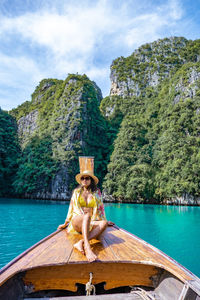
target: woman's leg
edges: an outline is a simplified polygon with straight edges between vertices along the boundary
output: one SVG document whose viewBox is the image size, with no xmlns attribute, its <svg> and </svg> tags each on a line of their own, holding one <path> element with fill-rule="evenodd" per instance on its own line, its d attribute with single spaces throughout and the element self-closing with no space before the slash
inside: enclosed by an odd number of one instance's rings
<svg viewBox="0 0 200 300">
<path fill-rule="evenodd" d="M 89 213 L 85 213 L 85 214 L 81 216 L 77 216 L 72 220 L 72 224 L 75 230 L 78 232 L 82 233 L 83 237 L 83 239 L 76 243 L 74 246 L 76 248 L 82 253 L 84 254 L 84 250 L 85 250 L 85 254 L 88 260 L 88 261 L 92 262 L 92 261 L 96 260 L 97 256 L 95 255 L 91 249 L 89 242 L 89 237 L 90 219 L 90 215 Z"/>
<path fill-rule="evenodd" d="M 95 221 L 94 220 L 93 225 L 94 223 L 93 228 L 89 234 L 89 240 L 96 238 L 99 238 L 100 236 L 106 228 L 108 224 L 109 223 L 105 220 L 100 220 L 102 221 Z"/>
<path fill-rule="evenodd" d="M 84 214 L 82 226 L 82 232 L 84 243 L 84 247 L 87 259 L 91 262 L 96 260 L 97 258 L 97 257 L 93 252 L 90 245 L 89 240 L 89 236 L 90 220 L 90 215 L 91 214 L 88 213 Z"/>
<path fill-rule="evenodd" d="M 81 234 L 82 234 L 82 226 L 84 215 L 79 215 L 75 216 L 72 220 L 72 225 L 75 230 L 76 231 Z"/>
<path fill-rule="evenodd" d="M 78 232 L 81 234 L 82 234 L 82 227 L 83 219 L 84 215 L 79 215 L 75 217 L 74 217 L 72 221 L 73 228 Z M 80 241 L 74 244 L 74 247 L 78 250 L 83 254 L 85 255 L 84 247 L 83 242 L 84 242 L 82 238 Z"/>
<path fill-rule="evenodd" d="M 95 255 L 91 249 L 89 242 L 89 240 L 96 238 L 98 238 L 106 228 L 107 226 L 107 222 L 106 220 L 98 221 L 94 221 L 93 229 L 89 233 L 90 221 L 90 217 L 89 213 L 87 213 L 81 216 L 77 216 L 72 220 L 72 224 L 75 230 L 83 235 L 83 239 L 82 239 L 73 246 L 80 251 L 83 254 L 86 254 L 87 260 L 91 262 L 95 260 L 96 260 L 97 256 Z M 85 253 L 84 252 L 85 249 Z"/>
</svg>

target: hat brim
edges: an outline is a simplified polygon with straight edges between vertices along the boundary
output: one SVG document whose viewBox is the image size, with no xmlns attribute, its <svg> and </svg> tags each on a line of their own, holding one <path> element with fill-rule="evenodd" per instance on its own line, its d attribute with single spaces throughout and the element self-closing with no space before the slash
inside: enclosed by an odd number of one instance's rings
<svg viewBox="0 0 200 300">
<path fill-rule="evenodd" d="M 91 179 L 92 177 L 96 185 L 98 184 L 99 180 L 96 176 L 92 174 L 88 171 L 89 172 L 85 171 L 87 172 L 80 173 L 75 176 L 76 181 L 80 184 L 81 184 L 81 177 L 84 176 L 88 175 L 89 177 L 90 175 Z"/>
</svg>

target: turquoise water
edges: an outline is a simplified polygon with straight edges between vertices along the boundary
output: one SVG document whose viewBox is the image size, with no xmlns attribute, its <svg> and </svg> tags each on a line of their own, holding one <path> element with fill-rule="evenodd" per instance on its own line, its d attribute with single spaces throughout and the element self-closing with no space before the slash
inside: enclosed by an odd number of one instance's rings
<svg viewBox="0 0 200 300">
<path fill-rule="evenodd" d="M 115 222 L 118 226 L 123 228 L 145 240 L 175 259 L 195 274 L 200 277 L 200 207 L 185 207 L 150 205 L 122 204 L 105 204 L 107 219 Z M 68 208 L 68 204 L 28 200 L 8 199 L 0 199 L 0 267 L 2 267 L 11 260 L 32 245 L 51 233 L 56 230 L 58 225 L 64 222 Z"/>
</svg>

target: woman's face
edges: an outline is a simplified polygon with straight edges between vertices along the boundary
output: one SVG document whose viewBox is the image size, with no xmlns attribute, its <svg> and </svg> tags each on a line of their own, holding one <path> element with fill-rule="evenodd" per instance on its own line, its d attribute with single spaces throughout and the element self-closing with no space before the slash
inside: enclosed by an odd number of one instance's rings
<svg viewBox="0 0 200 300">
<path fill-rule="evenodd" d="M 91 182 L 91 177 L 87 175 L 83 176 L 81 178 L 81 183 L 82 187 L 88 188 L 90 186 Z"/>
</svg>

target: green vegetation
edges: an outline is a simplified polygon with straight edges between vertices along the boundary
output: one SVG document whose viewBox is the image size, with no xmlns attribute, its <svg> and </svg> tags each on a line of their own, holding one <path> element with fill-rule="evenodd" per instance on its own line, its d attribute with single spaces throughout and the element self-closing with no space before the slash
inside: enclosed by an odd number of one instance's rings
<svg viewBox="0 0 200 300">
<path fill-rule="evenodd" d="M 182 37 L 167 38 L 143 45 L 127 58 L 121 57 L 115 60 L 111 65 L 112 95 L 102 99 L 101 92 L 94 82 L 90 81 L 86 75 L 69 74 L 66 80 L 45 79 L 40 82 L 32 95 L 31 101 L 27 101 L 15 109 L 7 113 L 0 110 L 0 181 L 0 196 L 11 194 L 32 197 L 55 193 L 59 195 L 71 191 L 76 185 L 74 177 L 79 170 L 78 161 L 78 155 L 90 155 L 95 156 L 95 172 L 100 179 L 100 183 L 109 194 L 122 201 L 126 200 L 139 202 L 155 200 L 158 204 L 164 199 L 172 199 L 177 196 L 190 195 L 194 197 L 200 197 L 200 64 L 200 40 L 189 41 Z M 16 119 L 18 123 L 18 137 L 15 121 Z M 18 138 L 21 146 L 19 149 Z"/>
<path fill-rule="evenodd" d="M 17 161 L 19 154 L 20 148 L 18 142 L 16 121 L 9 115 L 5 112 L 0 109 L 0 197 L 8 196 L 13 194 L 13 190 L 12 183 L 14 179 L 17 170 L 18 164 L 17 166 Z"/>
<path fill-rule="evenodd" d="M 51 137 L 46 137 L 41 139 L 35 135 L 27 145 L 23 151 L 22 154 L 18 160 L 19 167 L 16 174 L 15 180 L 13 184 L 16 192 L 20 195 L 24 195 L 39 192 L 49 191 L 48 189 L 52 176 L 57 172 L 56 164 L 52 157 L 52 142 Z"/>
<path fill-rule="evenodd" d="M 61 174 L 62 179 L 59 179 L 59 193 L 68 190 L 72 190 L 76 185 L 74 178 L 75 174 L 79 172 L 78 159 L 78 155 L 90 155 L 95 156 L 95 167 L 101 183 L 106 172 L 106 168 L 109 158 L 108 141 L 106 133 L 107 125 L 99 110 L 99 106 L 101 99 L 101 93 L 96 84 L 90 81 L 86 75 L 79 75 L 69 74 L 65 81 L 52 79 L 42 80 L 32 95 L 32 101 L 26 102 L 9 113 L 18 120 L 19 128 L 19 138 L 21 142 L 22 151 L 18 161 L 19 166 L 13 185 L 16 194 L 22 196 L 52 194 L 52 184 L 60 170 L 64 169 L 67 173 L 68 179 L 66 183 L 66 174 Z"/>
<path fill-rule="evenodd" d="M 130 99 L 128 107 L 126 103 L 123 105 L 127 107 L 116 141 L 115 139 L 114 150 L 111 157 L 111 161 L 108 166 L 108 172 L 105 178 L 104 187 L 108 193 L 119 199 L 137 201 L 155 200 L 159 203 L 161 200 L 189 194 L 195 196 L 200 196 L 200 183 L 199 179 L 200 173 L 200 121 L 199 114 L 200 102 L 199 89 L 200 87 L 199 80 L 193 78 L 194 74 L 200 74 L 200 63 L 189 63 L 183 65 L 175 74 L 172 78 L 162 83 L 155 91 L 147 92 L 144 97 Z M 196 93 L 191 98 L 192 91 Z"/>
</svg>

